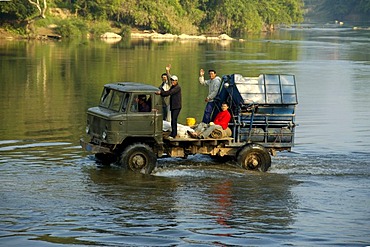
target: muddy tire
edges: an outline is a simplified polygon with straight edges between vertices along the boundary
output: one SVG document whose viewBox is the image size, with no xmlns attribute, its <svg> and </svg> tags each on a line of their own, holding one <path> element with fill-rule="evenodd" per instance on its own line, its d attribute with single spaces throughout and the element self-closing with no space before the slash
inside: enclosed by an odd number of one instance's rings
<svg viewBox="0 0 370 247">
<path fill-rule="evenodd" d="M 250 170 L 259 170 L 265 172 L 270 168 L 271 164 L 271 157 L 267 150 L 262 146 L 254 144 L 253 144 L 246 146 L 238 153 L 237 158 L 237 164 L 242 168 Z"/>
<path fill-rule="evenodd" d="M 140 172 L 146 174 L 151 174 L 156 165 L 157 160 L 156 156 L 152 150 L 148 145 L 140 143 L 136 143 L 126 147 L 126 148 L 122 153 L 120 157 L 119 164 L 124 167 L 128 169 L 136 172 Z"/>
</svg>

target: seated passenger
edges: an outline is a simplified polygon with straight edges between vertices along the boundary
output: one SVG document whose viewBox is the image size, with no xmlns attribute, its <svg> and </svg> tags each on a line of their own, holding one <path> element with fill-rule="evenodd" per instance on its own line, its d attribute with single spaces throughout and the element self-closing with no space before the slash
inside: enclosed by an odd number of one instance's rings
<svg viewBox="0 0 370 247">
<path fill-rule="evenodd" d="M 217 114 L 213 122 L 211 122 L 208 124 L 201 122 L 196 128 L 194 132 L 190 132 L 190 130 L 188 133 L 191 137 L 196 138 L 204 139 L 209 137 L 212 132 L 216 129 L 226 130 L 231 119 L 231 115 L 228 110 L 228 104 L 226 103 L 222 103 L 221 108 L 222 111 Z"/>
<path fill-rule="evenodd" d="M 151 111 L 150 106 L 147 102 L 146 97 L 145 95 L 140 95 L 138 99 L 138 108 L 139 112 L 149 112 Z"/>
</svg>

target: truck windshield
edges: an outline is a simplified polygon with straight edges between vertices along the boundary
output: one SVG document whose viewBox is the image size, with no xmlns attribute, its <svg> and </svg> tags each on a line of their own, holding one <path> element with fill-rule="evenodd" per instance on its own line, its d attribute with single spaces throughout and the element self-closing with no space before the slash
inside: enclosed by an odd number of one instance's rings
<svg viewBox="0 0 370 247">
<path fill-rule="evenodd" d="M 104 88 L 103 92 L 101 97 L 100 106 L 106 108 L 119 112 L 120 111 L 124 112 L 126 111 L 129 95 L 125 93 L 113 90 L 109 88 Z"/>
</svg>

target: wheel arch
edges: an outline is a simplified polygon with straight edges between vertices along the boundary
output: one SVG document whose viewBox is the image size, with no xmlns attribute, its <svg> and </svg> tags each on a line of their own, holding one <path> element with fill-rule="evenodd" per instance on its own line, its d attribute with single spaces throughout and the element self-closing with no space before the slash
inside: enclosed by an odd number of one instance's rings
<svg viewBox="0 0 370 247">
<path fill-rule="evenodd" d="M 123 152 L 127 147 L 135 143 L 140 143 L 148 145 L 153 151 L 155 153 L 157 153 L 157 150 L 159 150 L 161 146 L 157 142 L 153 137 L 128 137 L 124 139 L 121 144 L 118 144 L 115 148 L 115 153 L 119 154 Z"/>
</svg>

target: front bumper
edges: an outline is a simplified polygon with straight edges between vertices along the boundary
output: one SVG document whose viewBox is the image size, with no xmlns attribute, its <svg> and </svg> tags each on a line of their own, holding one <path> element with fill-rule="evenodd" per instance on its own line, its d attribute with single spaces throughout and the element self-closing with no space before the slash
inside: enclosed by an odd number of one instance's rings
<svg viewBox="0 0 370 247">
<path fill-rule="evenodd" d="M 85 141 L 82 137 L 80 140 L 80 144 L 83 149 L 89 152 L 94 153 L 112 153 L 112 152 L 108 147 L 104 147 L 99 145 L 94 144 L 90 142 Z"/>
</svg>

